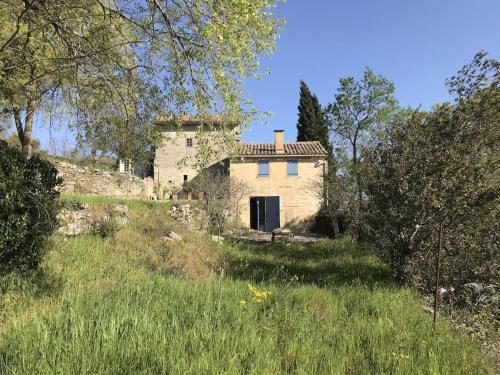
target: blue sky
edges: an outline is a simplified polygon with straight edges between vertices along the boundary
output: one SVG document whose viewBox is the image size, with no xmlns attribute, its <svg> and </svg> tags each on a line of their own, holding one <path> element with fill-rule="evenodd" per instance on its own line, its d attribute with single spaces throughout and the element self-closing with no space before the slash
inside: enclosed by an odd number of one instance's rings
<svg viewBox="0 0 500 375">
<path fill-rule="evenodd" d="M 248 95 L 260 110 L 273 112 L 267 124 L 256 123 L 243 134 L 243 141 L 272 141 L 274 129 L 284 129 L 287 141 L 295 141 L 297 114 L 299 80 L 304 80 L 318 97 L 321 104 L 325 105 L 333 100 L 340 77 L 351 76 L 359 77 L 367 65 L 396 84 L 396 96 L 402 105 L 419 106 L 426 109 L 435 103 L 450 100 L 445 85 L 445 79 L 471 60 L 476 52 L 483 49 L 496 59 L 500 59 L 500 0 L 346 0 L 342 1 L 326 0 L 290 0 L 277 6 L 277 13 L 288 20 L 278 41 L 278 49 L 272 57 L 263 61 L 263 66 L 271 69 L 271 73 L 259 81 L 253 80 L 247 82 Z M 48 129 L 36 129 L 35 136 L 41 139 L 44 146 L 49 147 Z M 64 132 L 57 132 L 58 138 L 64 137 Z"/>
<path fill-rule="evenodd" d="M 396 86 L 396 96 L 402 105 L 419 106 L 426 109 L 438 102 L 450 100 L 444 81 L 471 60 L 476 52 L 483 49 L 496 59 L 500 59 L 500 0 L 290 0 L 278 6 L 278 13 L 288 20 L 278 42 L 278 51 L 264 65 L 271 69 L 271 74 L 260 81 L 250 81 L 247 85 L 249 95 L 260 110 L 268 110 L 274 113 L 266 126 L 255 124 L 243 136 L 244 141 L 272 140 L 272 129 L 284 128 L 286 141 L 295 141 L 296 129 L 299 81 L 304 80 L 318 97 L 322 106 L 334 100 L 339 78 L 347 76 L 360 77 L 366 65 L 391 80 Z"/>
</svg>

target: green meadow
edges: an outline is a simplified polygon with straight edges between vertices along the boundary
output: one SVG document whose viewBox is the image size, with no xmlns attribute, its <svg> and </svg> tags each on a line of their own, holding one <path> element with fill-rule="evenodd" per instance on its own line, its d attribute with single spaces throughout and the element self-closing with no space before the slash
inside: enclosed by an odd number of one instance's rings
<svg viewBox="0 0 500 375">
<path fill-rule="evenodd" d="M 41 270 L 35 274 L 5 276 L 0 281 L 0 373 L 15 374 L 489 374 L 494 372 L 471 340 L 455 333 L 444 318 L 440 318 L 434 332 L 432 328 L 432 316 L 424 310 L 421 298 L 413 291 L 392 281 L 385 263 L 348 240 L 323 240 L 313 244 L 276 246 L 227 241 L 223 244 L 214 243 L 198 231 L 188 231 L 168 217 L 167 204 L 149 202 L 70 196 L 91 205 L 125 202 L 130 208 L 130 222 L 113 237 L 105 238 L 90 235 L 68 238 L 55 234 L 49 241 Z M 176 244 L 161 242 L 160 237 L 169 230 L 175 230 L 185 238 Z"/>
</svg>

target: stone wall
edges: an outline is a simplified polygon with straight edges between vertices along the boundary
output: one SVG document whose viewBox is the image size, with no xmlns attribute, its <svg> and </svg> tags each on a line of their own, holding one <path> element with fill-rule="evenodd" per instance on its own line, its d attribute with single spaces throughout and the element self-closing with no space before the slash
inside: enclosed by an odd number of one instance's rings
<svg viewBox="0 0 500 375">
<path fill-rule="evenodd" d="M 62 192 L 90 194 L 96 195 L 138 198 L 147 198 L 148 190 L 143 181 L 137 177 L 128 174 L 111 171 L 101 170 L 90 167 L 83 167 L 68 162 L 57 160 L 51 160 L 59 172 L 59 176 L 63 178 Z"/>
</svg>

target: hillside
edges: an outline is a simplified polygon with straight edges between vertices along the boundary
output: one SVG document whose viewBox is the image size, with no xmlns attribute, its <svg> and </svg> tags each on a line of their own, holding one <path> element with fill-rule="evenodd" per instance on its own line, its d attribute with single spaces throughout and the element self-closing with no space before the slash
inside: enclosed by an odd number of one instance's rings
<svg viewBox="0 0 500 375">
<path fill-rule="evenodd" d="M 169 217 L 167 203 L 97 197 L 71 196 L 92 206 L 103 206 L 113 203 L 126 203 L 129 209 L 130 222 L 112 237 L 103 238 L 93 235 L 70 237 L 55 234 L 48 245 L 41 273 L 26 279 L 12 275 L 0 280 L 0 373 L 19 374 L 57 373 L 66 374 L 242 374 L 383 374 L 487 374 L 493 371 L 471 341 L 454 333 L 443 318 L 433 333 L 430 314 L 423 309 L 420 298 L 413 291 L 392 282 L 386 266 L 375 256 L 344 240 L 325 240 L 310 244 L 294 244 L 288 247 L 231 242 L 217 244 L 201 233 L 187 231 Z M 180 241 L 162 241 L 162 237 L 172 229 L 184 238 Z"/>
</svg>

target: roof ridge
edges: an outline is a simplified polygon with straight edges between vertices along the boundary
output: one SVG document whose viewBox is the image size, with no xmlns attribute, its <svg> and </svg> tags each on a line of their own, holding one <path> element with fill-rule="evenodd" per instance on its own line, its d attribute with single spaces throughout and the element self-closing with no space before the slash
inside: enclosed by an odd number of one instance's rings
<svg viewBox="0 0 500 375">
<path fill-rule="evenodd" d="M 265 144 L 275 144 L 275 142 L 239 142 L 242 144 L 252 145 Z M 289 144 L 306 143 L 322 143 L 319 141 L 297 141 L 295 142 L 284 142 L 284 144 Z"/>
</svg>

